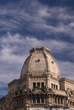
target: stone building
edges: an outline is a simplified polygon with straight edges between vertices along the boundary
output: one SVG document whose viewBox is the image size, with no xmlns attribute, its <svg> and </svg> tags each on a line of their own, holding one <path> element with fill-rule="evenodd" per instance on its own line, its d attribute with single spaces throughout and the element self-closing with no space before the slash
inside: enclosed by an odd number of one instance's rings
<svg viewBox="0 0 74 110">
<path fill-rule="evenodd" d="M 20 78 L 12 81 L 8 84 L 8 95 L 0 99 L 0 110 L 74 110 L 74 81 L 64 78 L 63 79 L 60 75 L 60 72 L 57 64 L 54 57 L 53 56 L 50 50 L 46 48 L 42 47 L 40 48 L 34 48 L 31 50 L 29 55 L 25 61 L 22 68 Z"/>
</svg>

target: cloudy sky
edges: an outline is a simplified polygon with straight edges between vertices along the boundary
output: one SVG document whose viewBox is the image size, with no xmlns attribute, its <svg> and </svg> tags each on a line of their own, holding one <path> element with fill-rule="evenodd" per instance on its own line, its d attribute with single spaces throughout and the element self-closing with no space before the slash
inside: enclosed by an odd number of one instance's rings
<svg viewBox="0 0 74 110">
<path fill-rule="evenodd" d="M 24 61 L 28 54 L 29 54 L 29 50 L 33 47 L 37 47 L 44 46 L 50 48 L 56 59 L 59 65 L 61 73 L 63 77 L 66 76 L 67 78 L 74 79 L 74 0 L 0 0 L 0 96 L 7 94 L 7 83 L 12 80 L 17 78 L 20 76 L 20 72 Z"/>
</svg>

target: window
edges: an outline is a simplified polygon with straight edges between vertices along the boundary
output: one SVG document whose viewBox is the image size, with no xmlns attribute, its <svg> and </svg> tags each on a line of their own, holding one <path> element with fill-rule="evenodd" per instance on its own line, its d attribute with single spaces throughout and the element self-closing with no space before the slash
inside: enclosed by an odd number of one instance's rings
<svg viewBox="0 0 74 110">
<path fill-rule="evenodd" d="M 33 99 L 33 103 L 36 103 L 36 97 L 34 96 L 31 98 Z"/>
<path fill-rule="evenodd" d="M 42 82 L 41 85 L 42 89 L 44 86 L 44 82 Z"/>
<path fill-rule="evenodd" d="M 23 99 L 18 99 L 14 101 L 14 106 L 15 108 L 18 107 L 16 108 L 23 106 Z"/>
<path fill-rule="evenodd" d="M 37 86 L 39 89 L 40 87 L 40 83 L 38 81 Z"/>
<path fill-rule="evenodd" d="M 51 88 L 54 88 L 54 86 L 55 85 L 51 84 Z"/>
<path fill-rule="evenodd" d="M 23 93 L 21 89 L 20 92 L 21 95 Z"/>
<path fill-rule="evenodd" d="M 37 99 L 37 103 L 40 103 L 40 97 L 38 96 L 35 98 Z"/>
<path fill-rule="evenodd" d="M 61 98 L 61 104 L 63 104 L 63 98 Z"/>
<path fill-rule="evenodd" d="M 41 103 L 44 103 L 44 97 L 41 97 Z"/>
<path fill-rule="evenodd" d="M 56 89 L 58 89 L 58 85 L 56 85 L 52 83 L 51 84 L 51 88 Z"/>
<path fill-rule="evenodd" d="M 17 92 L 16 90 L 15 95 L 18 95 L 18 91 Z"/>
<path fill-rule="evenodd" d="M 36 88 L 36 83 L 34 81 L 33 85 L 33 88 Z"/>
<path fill-rule="evenodd" d="M 55 97 L 55 102 L 57 105 L 57 97 Z"/>
<path fill-rule="evenodd" d="M 58 86 L 56 84 L 56 89 L 58 89 Z"/>
<path fill-rule="evenodd" d="M 37 94 L 36 96 L 33 96 L 32 98 L 34 105 L 36 103 L 40 103 L 40 98 Z"/>
<path fill-rule="evenodd" d="M 44 82 L 33 82 L 33 88 L 37 88 L 35 87 L 40 88 L 44 88 Z"/>
<path fill-rule="evenodd" d="M 54 86 L 53 88 L 56 89 L 56 85 L 54 83 L 53 87 Z"/>
<path fill-rule="evenodd" d="M 45 97 L 44 96 L 34 95 L 33 94 L 32 99 L 33 103 L 36 104 L 44 104 L 45 102 Z"/>
</svg>

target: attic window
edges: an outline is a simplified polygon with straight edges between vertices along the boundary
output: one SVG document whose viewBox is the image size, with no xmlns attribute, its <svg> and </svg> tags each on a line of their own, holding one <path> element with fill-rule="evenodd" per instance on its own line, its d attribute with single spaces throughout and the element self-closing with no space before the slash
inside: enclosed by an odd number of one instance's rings
<svg viewBox="0 0 74 110">
<path fill-rule="evenodd" d="M 54 64 L 54 61 L 51 61 L 52 64 Z"/>
<path fill-rule="evenodd" d="M 40 59 L 38 59 L 34 61 L 37 63 L 40 62 Z"/>
</svg>

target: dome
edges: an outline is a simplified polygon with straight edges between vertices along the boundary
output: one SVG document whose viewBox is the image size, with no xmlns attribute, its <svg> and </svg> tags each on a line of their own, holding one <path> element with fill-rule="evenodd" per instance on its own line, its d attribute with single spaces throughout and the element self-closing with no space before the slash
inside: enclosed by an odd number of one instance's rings
<svg viewBox="0 0 74 110">
<path fill-rule="evenodd" d="M 59 74 L 59 69 L 57 64 L 53 56 L 52 55 L 51 51 L 47 48 L 42 47 L 40 48 L 33 48 L 30 52 L 30 54 L 25 61 L 22 68 L 21 73 L 21 77 L 24 77 L 26 73 L 27 74 L 31 74 L 36 75 L 47 74 L 47 73 L 51 75 L 52 77 L 57 78 L 58 78 Z"/>
</svg>

